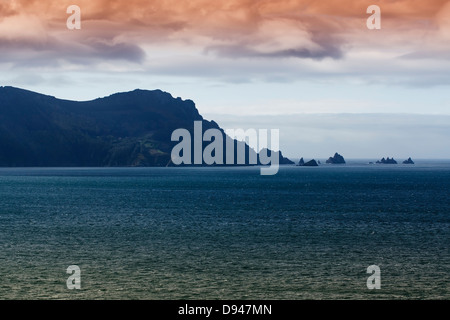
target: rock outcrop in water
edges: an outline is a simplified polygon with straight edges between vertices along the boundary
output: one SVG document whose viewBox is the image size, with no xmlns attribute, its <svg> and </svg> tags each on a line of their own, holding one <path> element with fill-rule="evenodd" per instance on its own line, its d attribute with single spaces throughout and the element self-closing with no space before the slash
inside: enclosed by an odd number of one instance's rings
<svg viewBox="0 0 450 320">
<path fill-rule="evenodd" d="M 386 160 L 383 156 L 383 158 L 375 163 L 380 164 L 397 164 L 397 161 L 393 158 L 391 158 L 387 157 Z"/>
<path fill-rule="evenodd" d="M 280 150 L 279 153 L 279 164 L 282 165 L 292 165 L 296 163 L 287 158 L 283 156 L 282 152 Z M 272 151 L 266 148 L 262 148 L 264 149 L 261 149 L 260 154 L 264 152 L 267 152 L 267 155 L 270 156 Z"/>
<path fill-rule="evenodd" d="M 316 160 L 313 159 L 309 161 L 304 164 L 304 166 L 312 167 L 316 167 L 318 166 L 318 162 L 317 164 Z"/>
<path fill-rule="evenodd" d="M 317 167 L 318 165 L 318 163 L 313 159 L 307 162 L 304 162 L 304 160 L 302 157 L 299 162 L 298 166 Z"/>
<path fill-rule="evenodd" d="M 403 164 L 415 164 L 413 160 L 412 160 L 410 156 L 407 160 L 403 161 Z"/>
<path fill-rule="evenodd" d="M 344 157 L 338 153 L 334 153 L 336 154 L 334 156 L 329 158 L 326 162 L 328 164 L 344 164 L 346 163 Z"/>
</svg>

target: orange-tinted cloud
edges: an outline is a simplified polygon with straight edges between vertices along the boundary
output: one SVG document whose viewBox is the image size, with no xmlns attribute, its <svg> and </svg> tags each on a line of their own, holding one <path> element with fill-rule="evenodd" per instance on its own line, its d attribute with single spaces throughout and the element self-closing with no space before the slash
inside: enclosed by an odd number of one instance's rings
<svg viewBox="0 0 450 320">
<path fill-rule="evenodd" d="M 449 46 L 443 46 L 438 40 L 445 36 L 448 40 L 450 27 L 448 21 L 449 5 L 447 0 L 347 0 L 227 0 L 222 1 L 200 0 L 47 0 L 13 0 L 0 2 L 0 47 L 5 55 L 1 60 L 13 59 L 18 55 L 11 53 L 20 50 L 28 50 L 27 60 L 33 52 L 46 53 L 48 57 L 64 59 L 74 62 L 103 59 L 110 60 L 120 59 L 142 64 L 146 57 L 146 47 L 173 44 L 195 52 L 229 58 L 307 58 L 319 60 L 327 58 L 338 59 L 345 57 L 349 50 L 366 46 L 379 46 L 389 48 L 403 48 L 403 54 L 410 54 L 420 49 L 424 42 L 418 36 L 426 37 L 427 46 L 447 52 Z M 382 30 L 377 34 L 367 30 L 365 24 L 367 17 L 366 8 L 373 3 L 382 8 Z M 67 17 L 66 8 L 75 3 L 82 9 L 82 31 L 69 31 L 65 27 Z"/>
</svg>

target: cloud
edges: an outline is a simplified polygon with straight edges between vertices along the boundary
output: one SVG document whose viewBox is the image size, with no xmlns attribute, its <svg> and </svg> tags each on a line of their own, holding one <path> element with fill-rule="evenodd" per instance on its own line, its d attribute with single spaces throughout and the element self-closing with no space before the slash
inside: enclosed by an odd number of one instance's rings
<svg viewBox="0 0 450 320">
<path fill-rule="evenodd" d="M 83 44 L 87 46 L 89 56 L 92 54 L 98 56 L 103 59 L 119 60 L 121 59 L 139 63 L 143 61 L 145 57 L 145 52 L 138 46 L 134 44 L 126 43 L 110 43 L 98 41 L 87 41 Z"/>
<path fill-rule="evenodd" d="M 8 16 L 3 19 L 0 24 L 0 39 L 9 41 L 14 42 L 19 42 L 21 41 L 34 43 L 44 41 L 47 39 L 47 31 L 43 23 L 37 16 L 24 14 L 20 14 L 12 16 Z"/>
<path fill-rule="evenodd" d="M 309 58 L 317 60 L 320 60 L 328 57 L 336 59 L 341 58 L 343 54 L 340 48 L 329 46 L 317 50 L 313 50 L 305 48 L 292 48 L 280 50 L 275 50 L 267 52 L 262 52 L 255 49 L 249 48 L 244 45 L 237 45 L 229 46 L 223 45 L 225 46 L 213 46 L 206 48 L 205 52 L 207 53 L 212 52 L 221 57 L 238 58 Z"/>
<path fill-rule="evenodd" d="M 370 0 L 351 0 L 343 2 L 336 0 L 235 0 L 221 1 L 199 0 L 184 1 L 178 0 L 77 0 L 82 16 L 82 31 L 69 31 L 65 25 L 67 17 L 66 8 L 74 2 L 66 0 L 17 0 L 0 3 L 0 63 L 17 68 L 77 68 L 82 71 L 100 69 L 105 63 L 123 62 L 132 69 L 140 67 L 143 72 L 155 72 L 159 74 L 232 78 L 245 82 L 261 79 L 281 79 L 292 82 L 298 79 L 299 70 L 304 77 L 353 77 L 367 81 L 390 81 L 407 84 L 412 75 L 431 74 L 420 66 L 401 62 L 407 60 L 437 59 L 446 60 L 450 55 L 450 27 L 448 20 L 450 6 L 446 0 L 380 0 L 375 2 L 382 8 L 382 31 L 367 30 L 365 23 L 368 16 L 365 9 L 374 2 Z M 191 67 L 191 63 L 206 60 L 205 66 Z M 243 69 L 251 69 L 249 74 L 240 74 Z M 279 70 L 273 67 L 275 60 Z M 231 65 L 226 60 L 234 60 Z"/>
<path fill-rule="evenodd" d="M 336 152 L 343 154 L 346 158 L 379 160 L 383 157 L 392 156 L 401 161 L 410 157 L 422 159 L 448 159 L 450 155 L 450 115 L 380 114 L 288 114 L 273 116 L 242 116 L 236 117 L 224 115 L 209 115 L 209 118 L 214 119 L 222 128 L 263 129 L 280 129 L 280 148 L 285 156 L 296 158 L 303 157 L 324 160 Z"/>
<path fill-rule="evenodd" d="M 6 81 L 14 86 L 21 87 L 25 87 L 32 86 L 38 83 L 41 85 L 48 85 L 53 87 L 60 86 L 73 85 L 73 82 L 67 77 L 59 76 L 49 77 L 45 77 L 37 73 L 23 73 L 16 76 Z M 2 78 L 3 82 L 5 82 Z"/>
<path fill-rule="evenodd" d="M 251 33 L 242 35 L 238 38 L 233 39 L 232 44 L 222 44 L 210 46 L 205 49 L 206 54 L 212 52 L 222 57 L 239 58 L 310 58 L 320 60 L 328 57 L 336 59 L 343 57 L 343 53 L 340 47 L 340 43 L 328 35 L 314 30 L 308 30 L 307 26 L 299 21 L 291 19 L 278 19 L 274 20 L 261 21 L 257 29 Z"/>
</svg>

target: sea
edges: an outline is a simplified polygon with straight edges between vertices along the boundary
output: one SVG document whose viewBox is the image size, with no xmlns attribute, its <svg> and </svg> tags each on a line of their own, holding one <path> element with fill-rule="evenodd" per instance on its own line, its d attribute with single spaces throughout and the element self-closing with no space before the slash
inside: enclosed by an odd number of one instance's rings
<svg viewBox="0 0 450 320">
<path fill-rule="evenodd" d="M 57 299 L 83 300 L 88 299 L 111 300 L 230 300 L 409 299 L 450 299 L 450 161 L 421 160 L 414 165 L 370 165 L 366 162 L 354 160 L 345 165 L 324 165 L 317 167 L 282 166 L 275 176 L 261 176 L 259 167 L 216 168 L 0 168 L 0 300 Z M 73 273 L 69 266 L 76 266 L 80 270 Z"/>
</svg>

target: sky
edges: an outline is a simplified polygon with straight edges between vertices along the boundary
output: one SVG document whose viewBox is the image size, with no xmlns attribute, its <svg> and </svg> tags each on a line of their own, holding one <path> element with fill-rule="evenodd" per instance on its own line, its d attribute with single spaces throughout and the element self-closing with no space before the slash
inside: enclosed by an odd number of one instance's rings
<svg viewBox="0 0 450 320">
<path fill-rule="evenodd" d="M 178 97 L 193 100 L 202 115 L 209 120 L 214 120 L 224 128 L 280 128 L 280 149 L 288 156 L 328 157 L 338 151 L 355 159 L 386 156 L 428 158 L 450 158 L 450 52 L 450 0 L 270 0 L 153 0 L 0 0 L 0 85 L 14 86 L 66 99 L 87 100 L 136 89 L 160 89 Z M 81 30 L 69 30 L 66 23 L 69 16 L 66 9 L 75 3 L 81 10 Z M 381 30 L 367 29 L 367 7 L 377 5 L 381 10 Z"/>
</svg>

